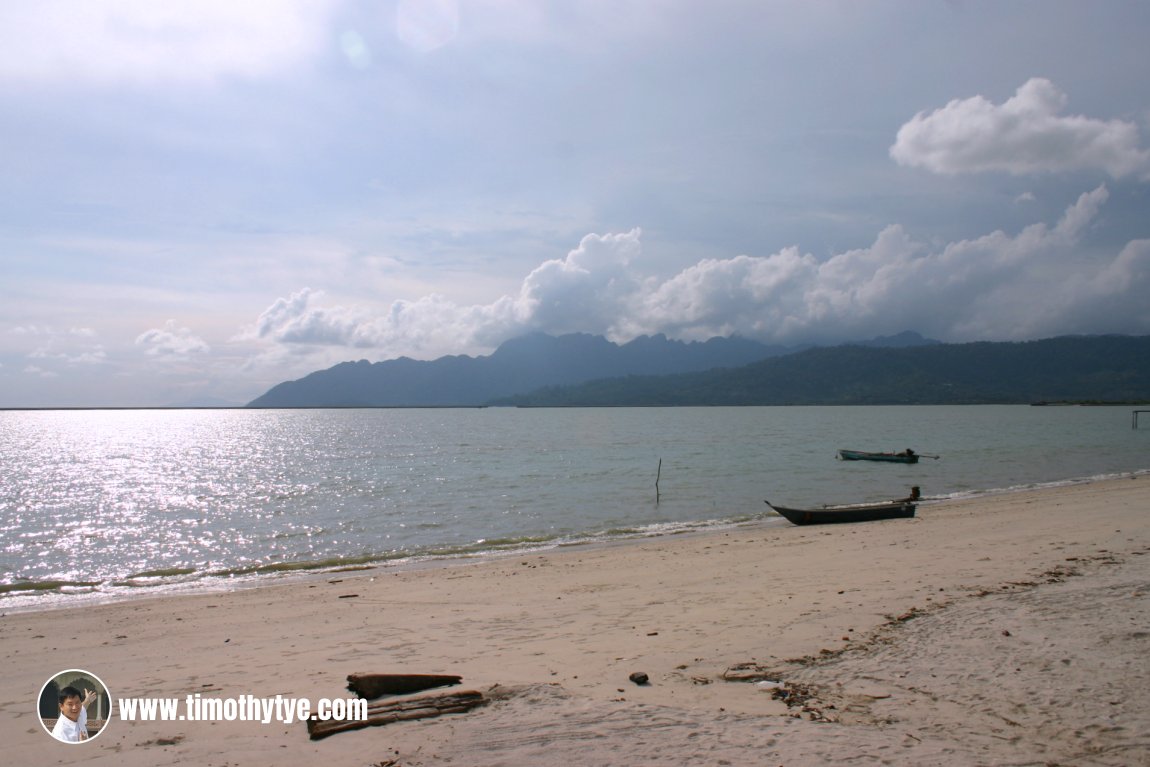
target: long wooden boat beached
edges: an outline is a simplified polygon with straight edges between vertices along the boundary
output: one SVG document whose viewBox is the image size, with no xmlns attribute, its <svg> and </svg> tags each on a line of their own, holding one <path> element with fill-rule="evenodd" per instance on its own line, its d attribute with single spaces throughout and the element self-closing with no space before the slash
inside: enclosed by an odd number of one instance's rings
<svg viewBox="0 0 1150 767">
<path fill-rule="evenodd" d="M 915 517 L 916 505 L 914 501 L 919 496 L 915 491 L 909 499 L 880 503 L 849 505 L 816 509 L 797 509 L 776 505 L 766 500 L 767 505 L 795 525 L 846 523 Z"/>
<path fill-rule="evenodd" d="M 842 460 L 851 461 L 870 461 L 914 464 L 918 462 L 920 456 L 912 450 L 908 449 L 898 453 L 886 452 L 870 452 L 840 449 L 837 456 Z"/>
</svg>

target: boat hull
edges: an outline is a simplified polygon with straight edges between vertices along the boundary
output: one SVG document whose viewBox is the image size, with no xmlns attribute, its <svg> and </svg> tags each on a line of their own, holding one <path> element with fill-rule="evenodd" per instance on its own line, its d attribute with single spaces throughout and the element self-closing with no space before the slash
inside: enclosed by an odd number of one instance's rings
<svg viewBox="0 0 1150 767">
<path fill-rule="evenodd" d="M 881 504 L 869 504 L 820 509 L 797 509 L 775 505 L 767 501 L 768 506 L 796 525 L 848 523 L 915 517 L 916 505 L 908 501 L 904 501 Z"/>
<path fill-rule="evenodd" d="M 913 453 L 909 454 L 897 453 L 877 453 L 847 450 L 839 450 L 838 455 L 841 460 L 887 462 L 909 464 L 916 464 L 919 460 L 919 456 Z"/>
</svg>

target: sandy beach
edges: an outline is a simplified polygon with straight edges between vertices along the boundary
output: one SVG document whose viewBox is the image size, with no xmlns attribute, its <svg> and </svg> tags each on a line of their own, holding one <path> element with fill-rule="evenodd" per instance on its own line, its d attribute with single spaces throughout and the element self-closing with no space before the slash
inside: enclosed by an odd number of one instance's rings
<svg viewBox="0 0 1150 767">
<path fill-rule="evenodd" d="M 918 518 L 839 526 L 757 525 L 594 548 L 580 547 L 484 562 L 411 570 L 384 567 L 225 593 L 136 600 L 85 608 L 4 615 L 0 620 L 0 713 L 5 727 L 5 763 L 123 765 L 457 765 L 664 764 L 727 765 L 883 764 L 904 765 L 1150 765 L 1150 476 L 1142 476 L 920 506 Z M 346 676 L 353 673 L 454 673 L 489 702 L 470 712 L 372 727 L 312 741 L 301 722 L 111 721 L 95 741 L 77 746 L 57 743 L 43 731 L 35 707 L 45 680 L 69 667 L 91 670 L 120 698 L 287 697 L 310 699 L 347 697 Z M 646 685 L 629 681 L 636 671 L 648 676 Z"/>
</svg>

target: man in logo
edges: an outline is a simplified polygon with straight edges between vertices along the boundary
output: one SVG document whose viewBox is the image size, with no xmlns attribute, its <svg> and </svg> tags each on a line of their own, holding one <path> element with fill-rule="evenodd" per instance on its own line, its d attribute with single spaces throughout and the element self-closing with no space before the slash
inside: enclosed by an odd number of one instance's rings
<svg viewBox="0 0 1150 767">
<path fill-rule="evenodd" d="M 87 727 L 87 708 L 97 697 L 93 690 L 89 690 L 82 694 L 81 691 L 71 686 L 66 686 L 59 692 L 59 705 L 60 715 L 52 731 L 52 735 L 62 741 L 71 743 L 80 742 L 88 738 Z"/>
</svg>

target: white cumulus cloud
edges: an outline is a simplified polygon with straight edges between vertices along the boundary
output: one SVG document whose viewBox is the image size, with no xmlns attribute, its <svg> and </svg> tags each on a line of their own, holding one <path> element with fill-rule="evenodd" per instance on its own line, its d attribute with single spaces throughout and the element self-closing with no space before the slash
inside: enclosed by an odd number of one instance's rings
<svg viewBox="0 0 1150 767">
<path fill-rule="evenodd" d="M 568 253 L 566 258 L 546 261 L 530 273 L 524 281 L 518 298 L 515 303 L 515 314 L 522 324 L 532 329 L 554 333 L 587 332 L 612 335 L 620 318 L 626 316 L 640 283 L 629 267 L 632 260 L 641 250 L 641 231 L 637 228 L 625 233 L 603 235 L 591 234 L 584 237 L 577 248 Z"/>
<path fill-rule="evenodd" d="M 209 345 L 187 328 L 178 326 L 174 320 L 168 320 L 162 328 L 148 330 L 138 336 L 135 341 L 136 345 L 144 347 L 147 354 L 158 357 L 183 359 L 193 354 L 205 353 L 210 351 Z"/>
<path fill-rule="evenodd" d="M 461 306 L 435 293 L 415 300 L 396 300 L 383 315 L 363 308 L 321 304 L 322 292 L 306 288 L 276 301 L 261 313 L 254 327 L 253 337 L 282 344 L 371 348 L 423 356 L 452 353 L 478 346 L 490 348 L 509 338 L 535 329 L 551 333 L 590 332 L 617 336 L 616 321 L 626 319 L 640 287 L 627 265 L 640 249 L 640 230 L 606 235 L 588 234 L 565 258 L 545 261 L 525 278 L 517 295 L 500 297 L 490 304 Z"/>
<path fill-rule="evenodd" d="M 305 288 L 286 299 L 279 298 L 261 314 L 256 323 L 256 333 L 258 337 L 286 343 L 317 344 L 329 344 L 347 346 L 368 346 L 373 345 L 361 329 L 369 318 L 357 316 L 357 312 L 340 307 L 325 308 L 314 305 L 314 301 L 322 296 L 321 292 Z"/>
<path fill-rule="evenodd" d="M 261 340 L 297 346 L 338 346 L 363 349 L 395 349 L 399 353 L 417 354 L 421 352 L 448 353 L 473 344 L 476 330 L 491 327 L 490 316 L 507 309 L 507 301 L 503 300 L 491 307 L 461 307 L 435 294 L 412 301 L 395 301 L 384 314 L 373 313 L 365 308 L 321 304 L 323 292 L 304 287 L 287 298 L 279 298 L 258 317 L 252 336 Z"/>
<path fill-rule="evenodd" d="M 1060 114 L 1067 104 L 1067 97 L 1050 80 L 1034 77 L 1018 88 L 1014 96 L 999 105 L 979 96 L 953 101 L 931 112 L 920 112 L 900 128 L 890 154 L 899 164 L 926 169 L 940 174 L 952 174 L 1001 171 L 1016 175 L 1089 169 L 1104 171 L 1115 179 L 1130 176 L 1150 178 L 1150 151 L 1141 148 L 1137 126 L 1129 122 Z"/>
</svg>

